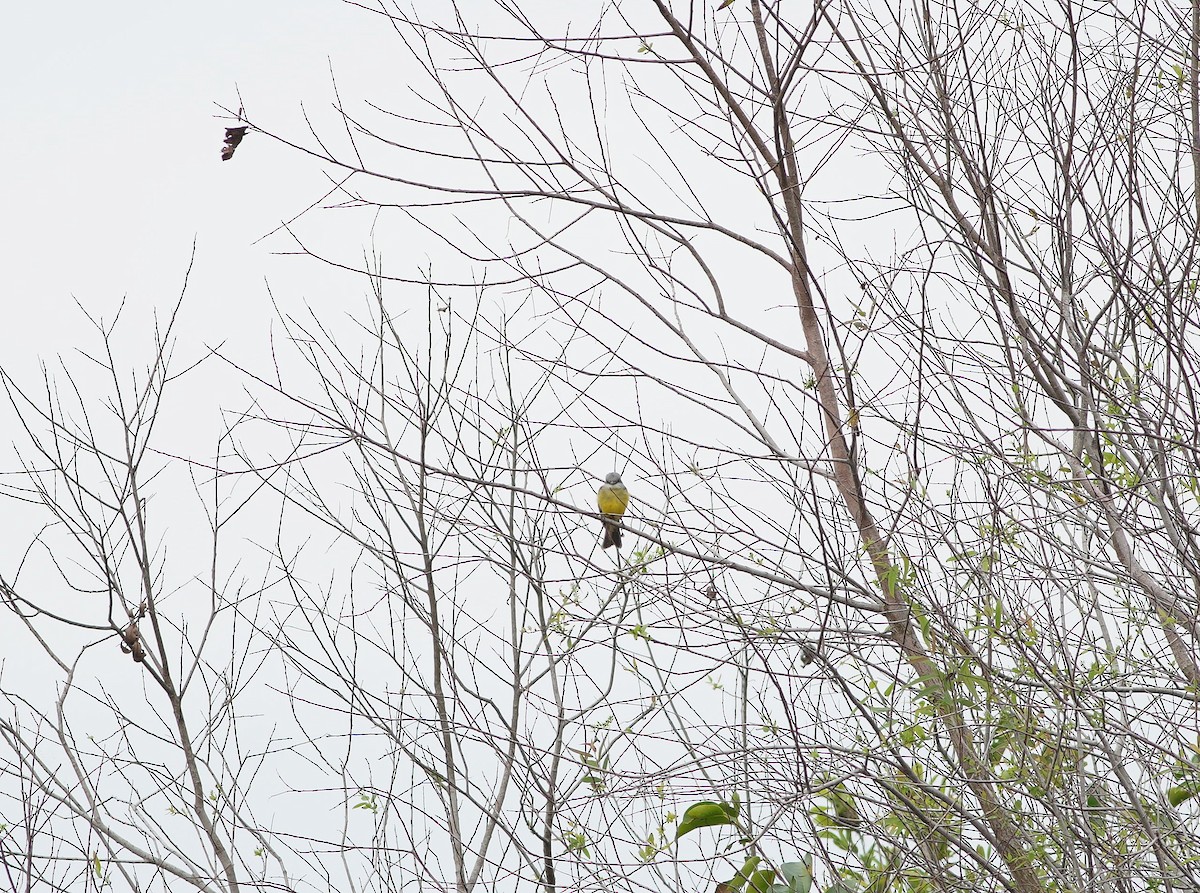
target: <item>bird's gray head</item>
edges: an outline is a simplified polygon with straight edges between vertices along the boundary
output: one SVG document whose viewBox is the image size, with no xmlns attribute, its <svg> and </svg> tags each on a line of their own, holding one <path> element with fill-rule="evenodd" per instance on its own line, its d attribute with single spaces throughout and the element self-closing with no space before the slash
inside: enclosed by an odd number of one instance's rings
<svg viewBox="0 0 1200 893">
<path fill-rule="evenodd" d="M 619 473 L 615 472 L 611 472 L 605 476 L 605 482 L 610 485 L 621 484 L 621 477 Z"/>
</svg>

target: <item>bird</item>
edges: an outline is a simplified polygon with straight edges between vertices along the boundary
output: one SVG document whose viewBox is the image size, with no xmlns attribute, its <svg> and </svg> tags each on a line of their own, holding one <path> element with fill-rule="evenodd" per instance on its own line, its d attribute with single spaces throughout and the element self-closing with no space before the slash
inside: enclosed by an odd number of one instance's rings
<svg viewBox="0 0 1200 893">
<path fill-rule="evenodd" d="M 614 545 L 620 550 L 622 533 L 620 520 L 629 503 L 629 493 L 622 481 L 620 474 L 614 471 L 607 475 L 597 494 L 597 505 L 603 516 L 604 535 L 601 548 L 606 549 Z"/>
</svg>

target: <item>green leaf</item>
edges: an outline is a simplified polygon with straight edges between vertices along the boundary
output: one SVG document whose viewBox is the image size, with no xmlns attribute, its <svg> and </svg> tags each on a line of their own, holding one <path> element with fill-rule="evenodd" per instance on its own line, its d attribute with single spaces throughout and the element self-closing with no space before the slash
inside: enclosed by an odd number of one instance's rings
<svg viewBox="0 0 1200 893">
<path fill-rule="evenodd" d="M 750 856 L 745 862 L 741 868 L 730 880 L 718 886 L 725 893 L 739 893 L 744 889 L 746 893 L 791 893 L 789 886 L 775 883 L 776 872 L 769 868 L 759 869 L 762 859 L 756 856 Z"/>
<path fill-rule="evenodd" d="M 782 888 L 778 893 L 809 893 L 813 882 L 811 870 L 811 857 L 808 857 L 804 862 L 787 862 L 779 865 L 779 872 L 786 884 L 775 886 Z"/>
<path fill-rule="evenodd" d="M 775 893 L 775 886 L 774 882 L 776 875 L 775 871 L 771 869 L 764 869 L 755 871 L 749 876 L 746 887 L 747 893 Z"/>
<path fill-rule="evenodd" d="M 676 840 L 688 833 L 699 828 L 733 824 L 737 814 L 737 807 L 723 802 L 707 801 L 701 801 L 690 805 L 685 812 L 680 822 L 675 835 Z"/>
<path fill-rule="evenodd" d="M 747 858 L 742 867 L 725 885 L 731 893 L 735 893 L 743 888 L 750 877 L 755 871 L 761 862 L 761 858 L 756 856 L 752 856 Z"/>
<path fill-rule="evenodd" d="M 586 858 L 590 858 L 590 852 L 585 834 L 580 831 L 568 831 L 565 836 L 567 845 L 572 852 L 581 854 Z"/>
<path fill-rule="evenodd" d="M 862 820 L 855 805 L 853 797 L 843 784 L 838 784 L 830 793 L 830 799 L 834 808 L 834 813 L 838 824 L 843 827 L 856 828 L 862 826 Z"/>
<path fill-rule="evenodd" d="M 1197 795 L 1198 792 L 1195 786 L 1188 785 L 1172 787 L 1168 792 L 1168 801 L 1173 806 L 1178 806 L 1189 799 Z"/>
</svg>

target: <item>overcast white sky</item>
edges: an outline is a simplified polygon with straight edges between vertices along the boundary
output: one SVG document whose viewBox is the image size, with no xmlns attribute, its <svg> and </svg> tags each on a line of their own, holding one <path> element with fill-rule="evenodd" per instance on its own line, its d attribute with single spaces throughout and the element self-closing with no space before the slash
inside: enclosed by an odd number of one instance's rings
<svg viewBox="0 0 1200 893">
<path fill-rule="evenodd" d="M 224 126 L 215 103 L 236 106 L 239 87 L 250 113 L 287 131 L 299 124 L 302 101 L 317 116 L 330 105 L 330 62 L 342 84 L 351 89 L 369 80 L 376 96 L 387 96 L 380 77 L 399 55 L 388 52 L 389 36 L 369 14 L 334 0 L 265 0 L 167 4 L 121 0 L 108 3 L 23 3 L 7 8 L 0 40 L 3 130 L 0 162 L 7 184 L 0 205 L 0 296 L 4 365 L 11 373 L 36 372 L 36 364 L 79 345 L 84 326 L 74 301 L 109 319 L 127 295 L 133 324 L 148 319 L 150 308 L 167 308 L 177 296 L 195 239 L 196 263 L 185 313 L 186 342 L 257 341 L 271 317 L 263 278 L 280 294 L 317 304 L 329 298 L 314 286 L 312 262 L 271 255 L 287 246 L 281 241 L 254 242 L 321 195 L 324 183 L 314 165 L 264 138 L 249 137 L 229 164 L 219 161 Z"/>
<path fill-rule="evenodd" d="M 41 362 L 54 369 L 60 358 L 77 373 L 87 366 L 76 351 L 97 352 L 102 344 L 79 307 L 109 322 L 126 301 L 117 364 L 126 375 L 151 361 L 154 312 L 167 313 L 179 296 L 195 242 L 195 264 L 177 333 L 179 366 L 202 355 L 206 345 L 225 344 L 227 352 L 254 369 L 268 362 L 273 311 L 266 283 L 278 299 L 326 310 L 336 301 L 361 300 L 362 289 L 352 277 L 327 277 L 312 260 L 275 254 L 289 246 L 281 239 L 257 241 L 327 191 L 319 167 L 261 135 L 250 135 L 230 163 L 219 160 L 225 124 L 217 105 L 237 106 L 239 89 L 250 113 L 294 134 L 302 125 L 301 104 L 320 116 L 331 104 L 330 65 L 347 88 L 380 87 L 381 73 L 397 56 L 388 54 L 389 36 L 369 14 L 335 0 L 265 0 L 167 4 L 126 0 L 101 3 L 24 3 L 7 6 L 0 32 L 0 116 L 3 122 L 0 163 L 5 183 L 0 206 L 0 364 L 23 388 L 39 391 Z M 240 380 L 214 363 L 178 385 L 157 447 L 202 459 L 211 456 L 222 427 L 221 410 L 246 406 Z M 0 573 L 27 586 L 38 580 L 21 559 L 47 517 L 8 499 L 0 516 Z M 29 455 L 11 407 L 0 404 L 0 486 L 24 486 L 13 451 L 14 443 Z M 95 415 L 112 387 L 84 378 L 81 384 Z M 14 629 L 0 622 L 0 664 L 14 657 Z M 203 514 L 190 504 L 172 523 L 204 527 Z M 68 597 L 58 585 L 35 592 L 42 599 Z"/>
</svg>

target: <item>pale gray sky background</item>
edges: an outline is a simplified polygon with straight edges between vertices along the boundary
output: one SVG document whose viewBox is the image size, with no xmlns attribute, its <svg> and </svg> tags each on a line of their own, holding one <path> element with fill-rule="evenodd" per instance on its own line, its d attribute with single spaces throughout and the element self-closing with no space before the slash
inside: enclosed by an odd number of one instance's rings
<svg viewBox="0 0 1200 893">
<path fill-rule="evenodd" d="M 216 104 L 237 107 L 239 88 L 248 112 L 291 134 L 303 132 L 302 105 L 321 120 L 330 121 L 330 65 L 346 89 L 385 92 L 394 39 L 372 15 L 335 0 L 265 0 L 167 4 L 124 0 L 102 3 L 24 3 L 7 6 L 0 31 L 1 169 L 5 182 L 0 208 L 0 366 L 37 397 L 43 362 L 61 386 L 60 358 L 78 376 L 89 367 L 77 351 L 99 352 L 102 344 L 81 310 L 110 322 L 125 300 L 126 312 L 115 340 L 118 370 L 127 376 L 152 361 L 154 313 L 167 314 L 179 297 L 195 242 L 195 263 L 176 335 L 179 368 L 218 344 L 251 369 L 268 364 L 274 312 L 267 289 L 302 313 L 306 303 L 323 312 L 343 303 L 360 306 L 366 289 L 354 277 L 329 274 L 310 259 L 275 254 L 290 247 L 279 237 L 257 241 L 320 197 L 328 188 L 317 164 L 257 133 L 247 137 L 232 162 L 220 161 L 225 122 Z M 244 381 L 219 363 L 211 363 L 173 389 L 155 446 L 167 452 L 207 461 L 223 428 L 222 410 L 245 408 Z M 45 556 L 24 552 L 49 518 L 44 512 L 8 499 L 0 518 L 0 571 L 49 606 L 74 596 L 58 580 L 45 587 L 33 566 Z M 205 515 L 184 473 L 157 486 L 162 527 L 180 531 L 171 554 L 186 561 L 191 532 L 204 536 Z M 24 487 L 13 445 L 31 455 L 11 406 L 0 404 L 0 486 Z M 0 669 L 20 672 L 27 642 L 12 619 L 0 623 Z M 77 378 L 96 420 L 112 390 L 111 383 L 86 375 Z M 318 213 L 303 222 L 316 229 L 337 224 Z M 98 601 L 92 621 L 102 621 L 105 605 Z M 363 242 L 356 227 L 349 244 Z"/>
<path fill-rule="evenodd" d="M 133 322 L 148 319 L 151 308 L 167 308 L 178 294 L 195 239 L 196 262 L 185 312 L 185 343 L 257 341 L 271 317 L 263 278 L 269 278 L 277 296 L 320 304 L 327 300 L 312 262 L 271 255 L 288 246 L 281 240 L 254 242 L 321 195 L 325 186 L 315 164 L 257 134 L 248 137 L 231 163 L 218 160 L 224 126 L 215 103 L 236 107 L 239 87 L 249 113 L 291 133 L 300 125 L 301 103 L 328 122 L 331 62 L 341 84 L 351 89 L 370 80 L 375 95 L 387 94 L 381 75 L 402 82 L 387 66 L 401 55 L 388 52 L 389 35 L 370 14 L 333 0 L 219 0 L 203 3 L 165 4 L 145 2 L 17 4 L 6 10 L 0 48 L 4 140 L 0 141 L 0 167 L 7 182 L 0 208 L 0 304 L 4 306 L 3 349 L 5 367 L 16 374 L 77 345 L 84 326 L 75 302 L 108 319 L 126 296 Z"/>
</svg>

